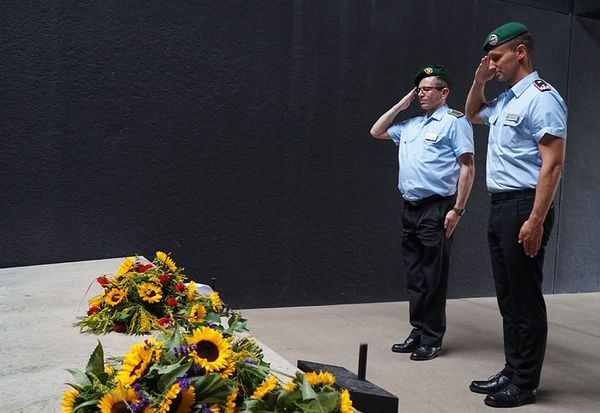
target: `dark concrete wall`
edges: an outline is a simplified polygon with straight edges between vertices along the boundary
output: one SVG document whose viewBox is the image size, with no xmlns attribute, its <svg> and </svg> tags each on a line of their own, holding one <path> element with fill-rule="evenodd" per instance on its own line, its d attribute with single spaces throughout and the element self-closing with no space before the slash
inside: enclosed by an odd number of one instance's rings
<svg viewBox="0 0 600 413">
<path fill-rule="evenodd" d="M 592 104 L 594 64 L 599 55 L 597 6 L 585 1 L 343 1 L 228 2 L 3 2 L 0 13 L 0 121 L 2 193 L 0 223 L 1 267 L 101 258 L 138 253 L 151 256 L 156 249 L 169 250 L 190 276 L 202 282 L 215 277 L 225 299 L 236 307 L 294 305 L 399 300 L 406 298 L 400 251 L 401 202 L 396 188 L 397 164 L 394 144 L 372 140 L 368 132 L 375 119 L 409 90 L 416 69 L 427 63 L 446 63 L 456 84 L 449 105 L 462 110 L 485 35 L 494 27 L 512 19 L 525 22 L 539 39 L 535 67 L 567 98 L 570 106 L 568 160 L 563 187 L 557 199 L 558 223 L 546 256 L 546 292 L 598 291 L 599 256 L 594 243 L 599 224 L 594 218 L 599 174 L 594 165 L 598 133 L 593 121 L 598 110 Z M 471 201 L 456 236 L 449 294 L 453 297 L 494 295 L 485 236 L 488 202 L 484 178 L 487 129 L 476 126 L 477 175 Z M 502 90 L 498 83 L 489 87 L 489 96 Z"/>
</svg>

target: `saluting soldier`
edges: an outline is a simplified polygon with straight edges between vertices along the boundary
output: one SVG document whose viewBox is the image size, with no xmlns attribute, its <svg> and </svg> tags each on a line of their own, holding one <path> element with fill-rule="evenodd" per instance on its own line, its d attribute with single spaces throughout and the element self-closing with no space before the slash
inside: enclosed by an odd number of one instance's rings
<svg viewBox="0 0 600 413">
<path fill-rule="evenodd" d="M 451 87 L 446 68 L 441 65 L 431 65 L 420 70 L 414 79 L 414 88 L 396 104 L 376 121 L 371 130 L 372 136 L 379 139 L 391 139 L 398 147 L 399 171 L 398 187 L 404 200 L 402 238 L 402 252 L 407 275 L 407 283 L 412 331 L 405 342 L 392 345 L 392 352 L 409 353 L 412 360 L 431 360 L 439 354 L 446 327 L 446 317 L 445 313 L 450 254 L 453 233 L 464 211 L 474 178 L 474 156 L 473 133 L 471 125 L 461 112 L 449 108 L 446 103 Z M 416 97 L 425 114 L 392 124 L 397 114 L 409 107 Z"/>
<path fill-rule="evenodd" d="M 512 407 L 535 402 L 545 351 L 547 335 L 547 318 L 542 289 L 544 252 L 553 224 L 553 200 L 558 186 L 565 155 L 567 107 L 558 92 L 534 71 L 532 62 L 533 38 L 525 25 L 514 21 L 498 27 L 486 37 L 483 48 L 487 52 L 476 69 L 473 83 L 466 102 L 467 117 L 474 123 L 483 123 L 489 126 L 486 178 L 491 201 L 488 229 L 488 241 L 499 308 L 503 319 L 505 366 L 501 371 L 487 380 L 471 382 L 470 389 L 475 392 L 486 394 L 485 404 L 495 407 Z M 494 77 L 511 87 L 487 103 L 484 93 L 485 84 Z"/>
</svg>

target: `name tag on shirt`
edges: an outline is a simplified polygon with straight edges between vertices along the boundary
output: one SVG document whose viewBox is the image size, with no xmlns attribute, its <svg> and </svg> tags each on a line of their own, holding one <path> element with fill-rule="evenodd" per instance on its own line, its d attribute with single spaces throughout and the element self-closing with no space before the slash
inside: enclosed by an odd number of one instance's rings
<svg viewBox="0 0 600 413">
<path fill-rule="evenodd" d="M 438 134 L 430 132 L 425 135 L 425 140 L 429 141 L 434 142 L 437 140 L 438 136 Z"/>
<path fill-rule="evenodd" d="M 517 114 L 513 114 L 509 113 L 507 114 L 506 115 L 505 120 L 511 122 L 517 122 L 519 119 L 519 115 Z"/>
</svg>

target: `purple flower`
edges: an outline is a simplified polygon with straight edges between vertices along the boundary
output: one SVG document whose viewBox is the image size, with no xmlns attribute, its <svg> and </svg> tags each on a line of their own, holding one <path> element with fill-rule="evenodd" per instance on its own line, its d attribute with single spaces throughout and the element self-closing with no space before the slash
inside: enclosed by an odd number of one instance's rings
<svg viewBox="0 0 600 413">
<path fill-rule="evenodd" d="M 179 385 L 181 391 L 185 391 L 189 389 L 190 385 L 190 380 L 185 377 L 180 377 L 176 379 L 176 382 L 180 384 Z"/>
<path fill-rule="evenodd" d="M 244 363 L 253 365 L 257 365 L 258 364 L 257 361 L 248 358 L 244 360 Z"/>
</svg>

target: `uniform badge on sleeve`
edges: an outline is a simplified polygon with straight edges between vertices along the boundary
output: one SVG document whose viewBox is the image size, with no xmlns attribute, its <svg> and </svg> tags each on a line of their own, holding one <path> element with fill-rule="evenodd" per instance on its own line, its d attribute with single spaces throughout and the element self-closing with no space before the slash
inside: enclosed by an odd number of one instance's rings
<svg viewBox="0 0 600 413">
<path fill-rule="evenodd" d="M 534 81 L 534 86 L 535 84 L 536 88 L 542 92 L 550 91 L 551 89 L 550 85 L 548 85 L 545 81 L 541 79 L 538 79 Z"/>
<path fill-rule="evenodd" d="M 451 109 L 449 109 L 447 113 L 458 118 L 463 117 L 464 115 L 463 113 L 457 110 Z"/>
</svg>

